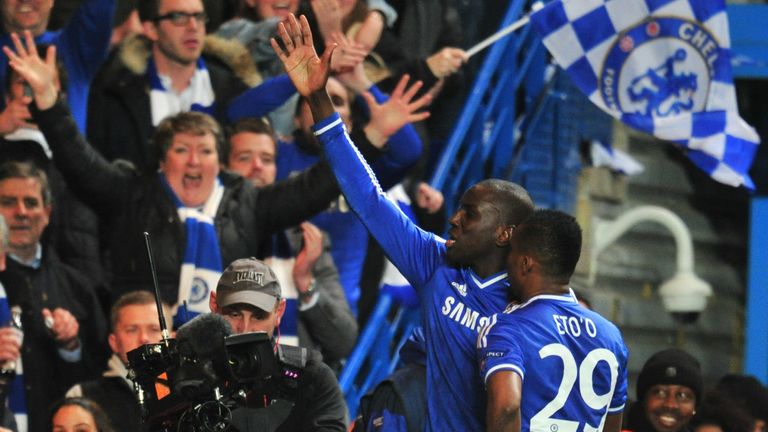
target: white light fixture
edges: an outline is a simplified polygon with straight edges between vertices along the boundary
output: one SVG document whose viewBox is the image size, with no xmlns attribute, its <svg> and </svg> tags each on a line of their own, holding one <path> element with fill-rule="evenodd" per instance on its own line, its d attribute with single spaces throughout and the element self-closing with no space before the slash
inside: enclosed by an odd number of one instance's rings
<svg viewBox="0 0 768 432">
<path fill-rule="evenodd" d="M 589 276 L 589 284 L 593 287 L 596 276 L 598 256 L 610 245 L 634 226 L 643 222 L 655 222 L 667 228 L 672 234 L 676 243 L 677 253 L 676 263 L 677 267 L 675 275 L 663 283 L 659 290 L 663 305 L 667 311 L 671 312 L 674 318 L 682 322 L 693 322 L 706 307 L 707 297 L 712 296 L 712 290 L 710 285 L 695 274 L 693 266 L 693 245 L 690 233 L 688 228 L 679 216 L 665 208 L 657 206 L 640 206 L 626 212 L 613 221 L 606 221 L 598 220 L 594 226 L 595 235 L 591 250 L 591 258 Z"/>
</svg>

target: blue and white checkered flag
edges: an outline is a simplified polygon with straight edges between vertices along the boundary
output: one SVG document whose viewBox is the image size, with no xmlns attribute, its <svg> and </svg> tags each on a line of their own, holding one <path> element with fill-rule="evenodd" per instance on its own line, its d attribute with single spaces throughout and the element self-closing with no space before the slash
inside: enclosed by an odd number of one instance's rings
<svg viewBox="0 0 768 432">
<path fill-rule="evenodd" d="M 530 16 L 532 24 L 559 65 L 567 71 L 577 86 L 599 107 L 632 127 L 682 146 L 693 163 L 719 182 L 734 186 L 755 187 L 748 175 L 759 141 L 758 134 L 738 115 L 732 77 L 730 42 L 724 0 L 555 0 Z"/>
</svg>

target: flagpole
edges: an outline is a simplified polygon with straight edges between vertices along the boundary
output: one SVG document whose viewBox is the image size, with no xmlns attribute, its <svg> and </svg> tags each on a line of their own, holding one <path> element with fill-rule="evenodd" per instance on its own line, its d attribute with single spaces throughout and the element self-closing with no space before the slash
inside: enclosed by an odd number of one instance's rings
<svg viewBox="0 0 768 432">
<path fill-rule="evenodd" d="M 466 51 L 467 59 L 471 57 L 509 34 L 528 24 L 530 20 L 530 14 L 528 14 L 508 26 L 485 39 L 472 47 Z M 532 5 L 531 9 L 534 13 L 544 7 L 543 1 L 537 1 Z"/>
</svg>

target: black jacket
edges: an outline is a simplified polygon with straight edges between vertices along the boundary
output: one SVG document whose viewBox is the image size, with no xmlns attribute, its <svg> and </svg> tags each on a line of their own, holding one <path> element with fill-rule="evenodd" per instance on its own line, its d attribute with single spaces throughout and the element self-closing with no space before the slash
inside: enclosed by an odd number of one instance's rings
<svg viewBox="0 0 768 432">
<path fill-rule="evenodd" d="M 143 39 L 132 39 L 127 42 L 118 53 L 114 53 L 100 71 L 91 88 L 88 106 L 88 140 L 107 160 L 124 159 L 130 161 L 142 169 L 154 169 L 157 165 L 156 153 L 150 140 L 155 128 L 152 124 L 150 100 L 150 85 L 146 73 L 149 51 Z M 225 63 L 214 56 L 203 56 L 210 76 L 212 88 L 216 99 L 216 111 L 212 114 L 221 125 L 225 124 L 227 103 L 249 88 Z"/>
<path fill-rule="evenodd" d="M 327 365 L 323 363 L 319 352 L 306 349 L 307 361 L 300 373 L 293 396 L 275 397 L 271 395 L 261 396 L 259 391 L 248 397 L 257 401 L 270 400 L 266 407 L 258 408 L 240 408 L 232 411 L 232 424 L 237 432 L 328 432 L 335 431 L 342 432 L 346 430 L 346 405 L 335 375 Z M 301 348 L 281 346 L 283 350 L 298 353 Z"/>
<path fill-rule="evenodd" d="M 112 289 L 114 298 L 130 290 L 152 288 L 152 276 L 149 269 L 143 233 L 148 232 L 151 236 L 162 300 L 175 305 L 178 294 L 179 274 L 186 242 L 184 229 L 172 200 L 165 191 L 156 173 L 140 174 L 134 170 L 110 164 L 93 149 L 79 133 L 65 105 L 60 101 L 47 111 L 35 111 L 34 116 L 54 152 L 54 161 L 74 191 L 93 204 L 108 226 L 107 237 L 102 239 L 111 251 Z M 298 224 L 327 207 L 340 193 L 338 186 L 328 165 L 321 162 L 300 175 L 258 190 L 238 175 L 223 170 L 219 177 L 226 189 L 214 221 L 224 266 L 238 258 L 253 256 L 258 257 L 263 242 L 267 241 L 271 233 Z"/>
<path fill-rule="evenodd" d="M 50 406 L 76 381 L 94 377 L 101 370 L 106 359 L 106 323 L 88 279 L 79 272 L 61 262 L 52 248 L 44 248 L 40 268 L 36 269 L 22 265 L 9 257 L 6 270 L 0 274 L 0 280 L 7 293 L 9 305 L 21 305 L 24 337 L 22 348 L 22 359 L 29 428 L 30 432 L 51 431 L 48 422 Z M 58 307 L 68 310 L 78 320 L 81 345 L 81 361 L 73 363 L 66 362 L 59 355 L 57 345 L 45 325 L 41 312 L 44 307 L 53 310 Z"/>
<path fill-rule="evenodd" d="M 85 397 L 99 404 L 109 419 L 115 432 L 138 432 L 142 430 L 142 413 L 132 383 L 127 380 L 127 370 L 118 356 L 114 353 L 109 361 L 107 370 L 101 377 L 80 383 L 69 390 L 65 396 L 70 397 Z"/>
</svg>

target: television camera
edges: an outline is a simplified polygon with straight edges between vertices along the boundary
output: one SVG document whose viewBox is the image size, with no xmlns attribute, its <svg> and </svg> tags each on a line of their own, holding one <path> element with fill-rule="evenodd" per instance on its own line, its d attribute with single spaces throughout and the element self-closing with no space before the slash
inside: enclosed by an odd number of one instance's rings
<svg viewBox="0 0 768 432">
<path fill-rule="evenodd" d="M 148 233 L 144 233 L 155 289 L 155 296 L 162 335 L 160 343 L 144 345 L 128 353 L 129 369 L 128 378 L 133 381 L 146 430 L 150 432 L 170 431 L 219 432 L 231 430 L 231 411 L 239 407 L 261 408 L 274 399 L 292 399 L 302 373 L 301 363 L 284 357 L 282 350 L 276 348 L 269 336 L 263 332 L 232 335 L 231 326 L 222 316 L 214 314 L 202 314 L 179 328 L 176 339 L 170 338 L 163 313 Z"/>
</svg>

